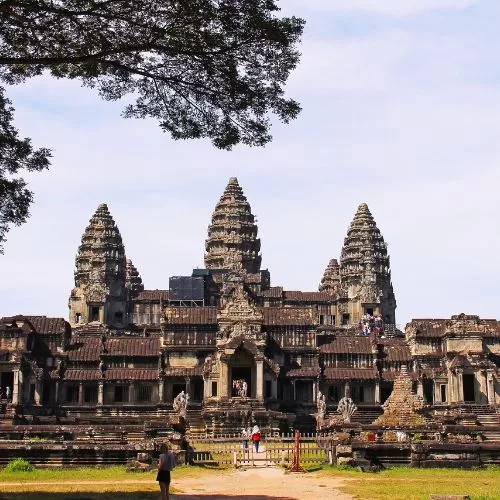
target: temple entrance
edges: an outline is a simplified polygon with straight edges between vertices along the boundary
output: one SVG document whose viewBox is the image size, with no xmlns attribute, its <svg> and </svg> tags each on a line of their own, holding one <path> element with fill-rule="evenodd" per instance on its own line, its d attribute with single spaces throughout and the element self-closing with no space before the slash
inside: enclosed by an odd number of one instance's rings
<svg viewBox="0 0 500 500">
<path fill-rule="evenodd" d="M 423 381 L 423 387 L 424 399 L 427 404 L 433 404 L 434 400 L 434 380 L 425 378 Z"/>
<path fill-rule="evenodd" d="M 229 382 L 228 394 L 232 397 L 236 397 L 240 396 L 243 382 L 246 382 L 247 390 L 245 395 L 249 398 L 255 398 L 255 363 L 252 355 L 245 349 L 239 347 L 232 356 L 230 361 Z"/>
<path fill-rule="evenodd" d="M 251 367 L 233 367 L 231 370 L 231 396 L 235 397 L 239 396 L 238 391 L 238 381 L 245 381 L 247 384 L 247 397 L 251 397 L 252 392 L 251 375 Z"/>
<path fill-rule="evenodd" d="M 13 383 L 14 379 L 13 372 L 1 372 L 0 377 L 1 399 L 6 399 L 12 400 Z M 7 398 L 7 393 L 8 391 L 9 397 Z M 7 386 L 9 389 L 7 392 Z"/>
<path fill-rule="evenodd" d="M 465 402 L 475 402 L 475 392 L 474 388 L 475 382 L 475 376 L 472 374 L 463 374 L 463 396 Z"/>
</svg>

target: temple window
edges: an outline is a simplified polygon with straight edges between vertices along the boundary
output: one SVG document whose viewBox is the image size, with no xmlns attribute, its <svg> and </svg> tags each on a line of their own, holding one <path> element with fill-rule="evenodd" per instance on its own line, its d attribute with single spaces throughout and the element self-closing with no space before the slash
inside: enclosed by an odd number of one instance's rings
<svg viewBox="0 0 500 500">
<path fill-rule="evenodd" d="M 115 322 L 120 323 L 124 322 L 123 321 L 123 313 L 121 312 L 115 312 L 114 316 Z"/>
<path fill-rule="evenodd" d="M 76 313 L 75 316 L 75 323 L 78 324 L 81 322 L 81 313 Z"/>
<path fill-rule="evenodd" d="M 373 316 L 374 310 L 373 308 L 366 308 L 366 311 L 365 309 L 366 314 L 371 315 L 369 316 Z"/>
<path fill-rule="evenodd" d="M 96 403 L 98 399 L 98 390 L 97 385 L 90 385 L 84 387 L 84 402 L 87 403 Z"/>
<path fill-rule="evenodd" d="M 350 320 L 350 315 L 348 314 L 343 314 L 342 317 L 342 325 L 348 325 Z"/>
<path fill-rule="evenodd" d="M 217 382 L 213 380 L 211 388 L 211 393 L 212 397 L 216 397 L 217 395 Z"/>
<path fill-rule="evenodd" d="M 151 402 L 152 400 L 152 387 L 149 385 L 142 385 L 137 387 L 136 398 L 137 402 Z"/>
<path fill-rule="evenodd" d="M 92 322 L 99 321 L 99 316 L 100 308 L 97 306 L 92 306 L 90 312 L 90 321 Z"/>
</svg>

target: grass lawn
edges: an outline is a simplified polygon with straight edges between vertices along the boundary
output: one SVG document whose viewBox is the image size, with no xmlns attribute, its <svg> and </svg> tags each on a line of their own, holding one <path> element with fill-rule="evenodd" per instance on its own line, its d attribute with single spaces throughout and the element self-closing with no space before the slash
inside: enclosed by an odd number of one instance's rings
<svg viewBox="0 0 500 500">
<path fill-rule="evenodd" d="M 356 471 L 339 470 L 332 467 L 324 467 L 323 472 L 350 479 L 341 490 L 360 499 L 380 500 L 384 499 L 413 500 L 428 500 L 431 494 L 468 494 L 472 500 L 500 500 L 500 467 L 494 467 L 478 470 L 394 468 L 385 470 L 379 473 L 363 473 Z"/>
<path fill-rule="evenodd" d="M 132 473 L 127 472 L 123 466 L 114 467 L 69 469 L 36 469 L 31 472 L 16 472 L 10 473 L 0 470 L 0 500 L 24 500 L 28 497 L 38 500 L 157 500 L 159 496 L 159 488 L 156 480 L 156 472 Z M 173 473 L 173 486 L 170 491 L 175 494 L 175 477 L 197 477 L 204 474 L 217 472 L 201 467 L 194 467 L 178 466 Z M 15 485 L 8 483 L 25 483 Z"/>
</svg>

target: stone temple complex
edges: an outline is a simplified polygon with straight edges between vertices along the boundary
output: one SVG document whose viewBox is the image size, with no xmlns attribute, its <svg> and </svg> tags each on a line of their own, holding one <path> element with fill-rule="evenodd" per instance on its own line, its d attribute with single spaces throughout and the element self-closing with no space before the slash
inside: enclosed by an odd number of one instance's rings
<svg viewBox="0 0 500 500">
<path fill-rule="evenodd" d="M 342 397 L 351 397 L 359 409 L 352 418 L 371 423 L 382 413 L 382 404 L 390 397 L 395 381 L 402 370 L 411 380 L 412 389 L 431 412 L 462 405 L 493 407 L 500 402 L 500 321 L 461 314 L 445 319 L 414 319 L 401 331 L 396 324 L 396 304 L 387 245 L 366 203 L 360 204 L 349 227 L 339 259 L 331 258 L 322 277 L 318 276 L 318 291 L 294 291 L 272 284 L 269 270 L 261 268 L 261 246 L 254 214 L 236 178 L 231 178 L 214 209 L 205 244 L 205 267 L 185 276 L 172 276 L 164 290 L 147 290 L 124 247 L 118 227 L 105 204 L 99 205 L 86 228 L 77 252 L 74 285 L 69 298 L 69 319 L 28 316 L 5 317 L 0 320 L 0 380 L 4 412 L 13 407 L 16 415 L 105 416 L 119 415 L 124 423 L 129 416 L 172 416 L 174 398 L 183 391 L 188 397 L 187 415 L 192 432 L 229 431 L 255 421 L 266 429 L 315 428 L 318 394 L 325 395 L 326 415 L 333 414 Z"/>
</svg>

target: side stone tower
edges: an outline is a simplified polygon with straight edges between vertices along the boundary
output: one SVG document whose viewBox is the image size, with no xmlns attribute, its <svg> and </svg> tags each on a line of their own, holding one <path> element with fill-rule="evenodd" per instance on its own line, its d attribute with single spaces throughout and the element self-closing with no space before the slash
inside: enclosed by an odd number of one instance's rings
<svg viewBox="0 0 500 500">
<path fill-rule="evenodd" d="M 343 293 L 345 298 L 344 321 L 348 318 L 350 324 L 358 322 L 363 314 L 381 314 L 386 323 L 395 324 L 395 317 L 396 301 L 391 280 L 390 262 L 385 241 L 366 203 L 360 204 L 348 230 L 341 253 L 340 266 L 340 276 Z"/>
<path fill-rule="evenodd" d="M 340 289 L 340 270 L 339 265 L 337 259 L 331 259 L 325 271 L 318 288 L 318 292 L 325 292 L 333 296 L 339 297 Z"/>
<path fill-rule="evenodd" d="M 260 247 L 260 240 L 257 236 L 258 231 L 254 216 L 251 212 L 251 208 L 236 177 L 231 177 L 214 211 L 211 224 L 208 228 L 208 237 L 206 241 L 205 266 L 209 269 L 243 270 L 249 273 L 259 273 L 261 264 Z"/>
<path fill-rule="evenodd" d="M 97 322 L 117 327 L 124 326 L 126 322 L 126 303 L 127 299 L 125 250 L 120 233 L 110 213 L 106 204 L 100 204 L 92 217 L 82 237 L 82 241 L 76 257 L 75 286 L 72 291 L 69 301 L 70 316 L 69 321 L 72 326 L 93 322 Z"/>
<path fill-rule="evenodd" d="M 144 286 L 140 275 L 136 267 L 135 267 L 130 259 L 127 259 L 126 264 L 126 279 L 125 281 L 126 287 L 132 295 L 136 293 L 144 290 Z"/>
</svg>

